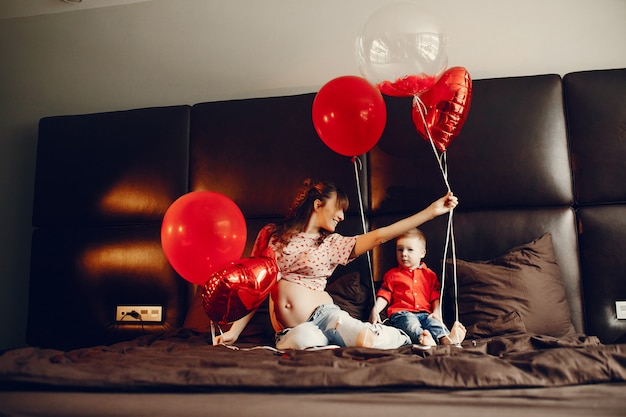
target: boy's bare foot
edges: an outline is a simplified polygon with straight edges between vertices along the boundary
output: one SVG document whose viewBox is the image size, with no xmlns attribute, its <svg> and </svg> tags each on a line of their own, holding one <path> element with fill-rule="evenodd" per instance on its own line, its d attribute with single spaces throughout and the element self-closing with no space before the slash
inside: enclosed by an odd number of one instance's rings
<svg viewBox="0 0 626 417">
<path fill-rule="evenodd" d="M 424 330 L 420 336 L 419 341 L 420 344 L 424 346 L 436 346 L 436 343 L 430 332 L 428 330 Z"/>
</svg>

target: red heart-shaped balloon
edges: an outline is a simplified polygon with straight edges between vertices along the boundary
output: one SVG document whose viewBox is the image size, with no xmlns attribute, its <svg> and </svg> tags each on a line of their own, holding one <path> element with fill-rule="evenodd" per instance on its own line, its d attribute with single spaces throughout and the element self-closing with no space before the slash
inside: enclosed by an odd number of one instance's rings
<svg viewBox="0 0 626 417">
<path fill-rule="evenodd" d="M 220 324 L 233 322 L 243 317 L 248 313 L 258 307 L 268 295 L 273 285 L 277 282 L 278 268 L 275 260 L 267 257 L 250 257 L 233 262 L 211 275 L 204 285 L 202 294 L 203 306 L 208 317 L 215 322 Z"/>
<path fill-rule="evenodd" d="M 445 152 L 450 144 L 458 135 L 467 117 L 470 108 L 472 93 L 472 83 L 470 75 L 464 67 L 452 67 L 445 71 L 432 87 L 414 99 L 412 110 L 412 117 L 416 130 L 428 143 L 431 138 L 438 151 Z"/>
</svg>

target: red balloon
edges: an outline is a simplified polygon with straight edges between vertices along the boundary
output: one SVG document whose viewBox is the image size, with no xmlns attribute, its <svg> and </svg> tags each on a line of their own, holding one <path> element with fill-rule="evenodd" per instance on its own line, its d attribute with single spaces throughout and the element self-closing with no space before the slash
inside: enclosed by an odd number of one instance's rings
<svg viewBox="0 0 626 417">
<path fill-rule="evenodd" d="M 202 297 L 204 310 L 210 319 L 220 324 L 236 321 L 258 307 L 268 295 L 272 287 L 277 281 L 278 267 L 274 259 L 266 257 L 250 257 L 234 262 L 211 275 L 206 282 L 203 288 Z"/>
<path fill-rule="evenodd" d="M 418 97 L 425 106 L 420 108 L 419 103 L 413 102 L 412 117 L 416 129 L 425 140 L 429 141 L 428 131 L 438 151 L 445 152 L 450 144 L 457 136 L 466 120 L 470 108 L 472 93 L 472 82 L 469 74 L 464 67 L 452 67 L 443 73 L 433 87 L 423 93 Z"/>
<path fill-rule="evenodd" d="M 195 284 L 204 284 L 212 272 L 227 263 L 240 258 L 245 248 L 246 240 L 246 225 L 244 217 L 238 206 L 226 196 L 215 192 L 207 191 L 196 191 L 184 195 L 175 201 L 168 209 L 163 219 L 161 230 L 161 243 L 166 257 L 173 268 L 186 280 Z"/>
<path fill-rule="evenodd" d="M 343 76 L 334 79 L 325 84 L 319 91 L 314 99 L 312 111 L 313 123 L 318 134 L 324 143 L 335 152 L 347 156 L 357 156 L 365 153 L 375 146 L 384 131 L 387 115 L 386 104 L 379 90 L 362 77 L 352 76 Z"/>
<path fill-rule="evenodd" d="M 384 94 L 391 96 L 401 97 L 414 96 L 423 92 L 431 88 L 435 83 L 438 77 L 425 75 L 421 76 L 413 75 L 409 75 L 398 79 L 393 82 L 387 80 L 380 83 L 378 85 L 379 90 Z"/>
</svg>

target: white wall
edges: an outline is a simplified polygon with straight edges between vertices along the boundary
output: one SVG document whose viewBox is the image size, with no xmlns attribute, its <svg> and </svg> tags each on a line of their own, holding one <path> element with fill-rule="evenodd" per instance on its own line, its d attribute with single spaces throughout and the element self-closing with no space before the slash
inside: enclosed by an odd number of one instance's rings
<svg viewBox="0 0 626 417">
<path fill-rule="evenodd" d="M 0 20 L 0 233 L 0 348 L 24 345 L 27 305 L 34 170 L 38 120 L 45 116 L 109 111 L 159 105 L 188 104 L 212 100 L 314 92 L 333 77 L 350 74 L 359 75 L 353 45 L 362 23 L 375 9 L 392 1 L 378 0 L 176 0 L 155 0 L 120 6 Z M 582 70 L 626 67 L 626 0 L 526 0 L 518 2 L 497 0 L 456 0 L 440 1 L 412 0 L 429 7 L 447 27 L 449 66 L 465 66 L 474 79 L 549 73 L 562 74 Z"/>
</svg>

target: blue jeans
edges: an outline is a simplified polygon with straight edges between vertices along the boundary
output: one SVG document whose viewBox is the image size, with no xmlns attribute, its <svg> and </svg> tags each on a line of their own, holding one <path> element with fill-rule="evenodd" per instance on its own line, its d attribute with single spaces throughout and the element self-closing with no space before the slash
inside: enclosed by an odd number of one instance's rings
<svg viewBox="0 0 626 417">
<path fill-rule="evenodd" d="M 412 342 L 418 344 L 421 335 L 424 330 L 428 330 L 438 344 L 441 337 L 448 336 L 450 333 L 445 324 L 431 317 L 429 313 L 425 312 L 416 312 L 402 311 L 392 314 L 388 322 L 393 326 L 404 331 L 411 338 Z"/>
<path fill-rule="evenodd" d="M 303 349 L 320 346 L 335 345 L 342 347 L 355 347 L 359 333 L 365 329 L 370 329 L 374 338 L 372 347 L 383 349 L 391 349 L 412 343 L 409 336 L 399 329 L 389 326 L 364 322 L 354 318 L 334 304 L 321 304 L 313 313 L 308 321 L 292 328 L 286 329 L 276 334 L 276 348 L 281 349 Z"/>
</svg>

